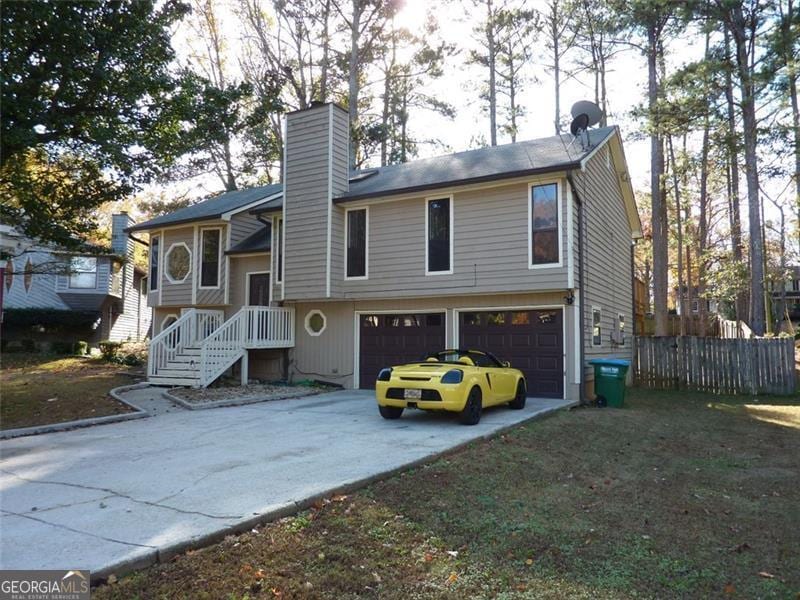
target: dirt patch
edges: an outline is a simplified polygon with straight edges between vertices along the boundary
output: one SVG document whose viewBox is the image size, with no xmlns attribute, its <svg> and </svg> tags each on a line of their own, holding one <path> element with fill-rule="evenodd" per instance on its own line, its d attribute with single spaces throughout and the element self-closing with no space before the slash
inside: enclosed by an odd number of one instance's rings
<svg viewBox="0 0 800 600">
<path fill-rule="evenodd" d="M 0 405 L 0 430 L 12 429 L 52 424 L 81 419 L 133 412 L 131 408 L 109 396 L 107 392 L 116 387 L 137 383 L 140 379 L 138 370 L 127 366 L 107 363 L 97 358 L 15 354 L 2 356 L 2 401 Z"/>
<path fill-rule="evenodd" d="M 800 407 L 779 399 L 760 398 L 760 407 L 781 406 L 769 416 L 779 423 L 763 421 L 745 407 L 754 400 L 683 393 L 632 391 L 625 410 L 582 408 L 534 421 L 346 497 L 329 498 L 312 509 L 160 565 L 96 590 L 94 598 L 497 598 L 792 598 L 800 589 L 800 436 L 792 423 Z"/>
<path fill-rule="evenodd" d="M 253 384 L 245 386 L 228 386 L 202 389 L 182 388 L 170 390 L 170 394 L 192 404 L 216 403 L 222 401 L 252 401 L 256 400 L 263 401 L 268 401 L 303 397 L 328 391 L 332 389 L 315 386 L 271 384 Z"/>
</svg>

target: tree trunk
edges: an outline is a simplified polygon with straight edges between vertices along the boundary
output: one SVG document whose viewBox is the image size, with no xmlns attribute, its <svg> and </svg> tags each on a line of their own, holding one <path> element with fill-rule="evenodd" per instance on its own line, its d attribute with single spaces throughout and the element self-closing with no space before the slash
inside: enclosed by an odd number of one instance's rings
<svg viewBox="0 0 800 600">
<path fill-rule="evenodd" d="M 691 248 L 688 244 L 686 248 L 687 284 L 686 295 L 686 301 L 688 308 L 689 335 L 694 335 L 696 334 L 694 322 L 694 312 L 692 309 L 692 302 L 694 298 L 693 288 L 692 267 L 692 257 Z"/>
<path fill-rule="evenodd" d="M 553 44 L 554 85 L 555 99 L 555 117 L 554 122 L 556 135 L 561 135 L 560 114 L 560 66 L 558 20 L 557 16 L 558 12 L 558 0 L 554 0 L 552 11 L 552 25 L 551 36 Z"/>
<path fill-rule="evenodd" d="M 356 165 L 357 147 L 360 136 L 359 127 L 358 98 L 360 89 L 358 75 L 359 63 L 359 40 L 361 13 L 362 9 L 360 0 L 352 0 L 352 7 L 353 11 L 350 34 L 350 49 L 348 71 L 348 90 L 349 94 L 348 107 L 351 135 L 355 139 L 350 142 L 350 169 L 354 170 Z"/>
<path fill-rule="evenodd" d="M 766 330 L 766 321 L 764 291 L 764 247 L 761 222 L 761 203 L 759 193 L 758 161 L 757 152 L 757 124 L 755 106 L 753 71 L 748 50 L 750 43 L 741 6 L 731 7 L 729 23 L 736 51 L 736 60 L 741 96 L 748 205 L 750 244 L 750 326 L 755 335 L 762 336 Z"/>
<path fill-rule="evenodd" d="M 738 150 L 738 134 L 736 130 L 736 119 L 732 77 L 730 69 L 726 69 L 726 83 L 725 92 L 727 107 L 727 115 L 729 135 L 729 153 L 730 169 L 729 204 L 730 208 L 729 215 L 732 243 L 732 250 L 734 261 L 741 262 L 743 258 L 742 232 L 740 210 L 740 200 Z M 743 294 L 738 294 L 735 301 L 736 320 L 744 321 L 747 316 L 747 303 Z M 730 44 L 728 28 L 724 28 L 726 55 L 730 62 Z"/>
<path fill-rule="evenodd" d="M 668 324 L 667 296 L 668 292 L 668 250 L 667 246 L 668 234 L 667 230 L 668 224 L 666 206 L 662 195 L 664 166 L 663 143 L 658 129 L 660 125 L 657 110 L 657 103 L 659 96 L 659 86 L 657 70 L 659 51 L 659 38 L 657 28 L 654 24 L 648 30 L 648 47 L 647 51 L 648 69 L 648 102 L 651 124 L 651 186 L 652 210 L 653 281 L 655 336 L 666 336 Z"/>
<path fill-rule="evenodd" d="M 687 315 L 686 304 L 686 295 L 684 290 L 683 263 L 683 229 L 682 208 L 680 196 L 680 189 L 675 158 L 672 136 L 668 134 L 667 139 L 673 184 L 676 213 L 677 237 L 677 256 L 678 290 L 676 304 L 680 314 L 680 335 L 683 336 L 687 335 L 686 326 Z"/>
<path fill-rule="evenodd" d="M 492 0 L 487 0 L 487 32 L 488 54 L 489 76 L 489 106 L 490 128 L 490 146 L 497 146 L 497 101 L 496 78 L 496 61 L 497 55 L 495 33 L 495 18 Z"/>
<path fill-rule="evenodd" d="M 517 139 L 517 122 L 516 87 L 516 78 L 514 68 L 514 60 L 513 47 L 509 47 L 509 69 L 510 75 L 509 82 L 509 97 L 511 132 L 511 142 L 515 143 Z"/>
<path fill-rule="evenodd" d="M 327 102 L 328 94 L 328 81 L 329 71 L 330 49 L 329 26 L 331 7 L 331 0 L 325 0 L 323 15 L 322 53 L 320 73 L 320 95 L 319 100 L 322 102 Z"/>
</svg>

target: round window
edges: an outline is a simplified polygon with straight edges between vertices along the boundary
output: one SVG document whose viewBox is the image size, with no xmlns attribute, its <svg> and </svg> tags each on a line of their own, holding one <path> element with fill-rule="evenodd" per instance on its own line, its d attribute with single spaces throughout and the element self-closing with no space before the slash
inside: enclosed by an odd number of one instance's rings
<svg viewBox="0 0 800 600">
<path fill-rule="evenodd" d="M 312 310 L 306 315 L 305 322 L 305 328 L 309 335 L 314 336 L 318 336 L 322 334 L 326 327 L 326 316 L 319 310 Z"/>
<path fill-rule="evenodd" d="M 166 257 L 166 274 L 169 280 L 174 283 L 181 283 L 187 278 L 190 272 L 191 258 L 191 254 L 187 246 L 181 243 L 172 246 L 168 251 Z"/>
</svg>

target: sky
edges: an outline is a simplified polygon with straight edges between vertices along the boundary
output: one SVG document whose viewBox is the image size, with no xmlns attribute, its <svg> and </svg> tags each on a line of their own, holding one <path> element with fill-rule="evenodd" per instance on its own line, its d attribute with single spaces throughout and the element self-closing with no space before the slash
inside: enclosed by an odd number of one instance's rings
<svg viewBox="0 0 800 600">
<path fill-rule="evenodd" d="M 440 25 L 440 36 L 462 50 L 447 59 L 444 76 L 430 84 L 429 93 L 453 103 L 457 116 L 452 120 L 430 111 L 416 111 L 411 114 L 410 131 L 419 138 L 436 137 L 442 144 L 424 144 L 419 147 L 419 159 L 476 147 L 479 139 L 489 140 L 488 116 L 480 110 L 479 83 L 484 75 L 480 67 L 465 65 L 466 52 L 475 45 L 472 32 L 475 22 L 483 15 L 475 13 L 469 0 L 440 2 L 420 0 L 405 0 L 405 5 L 396 18 L 397 23 L 414 31 L 420 30 L 426 18 L 426 10 L 433 8 Z M 634 189 L 644 191 L 650 188 L 650 141 L 641 134 L 642 124 L 631 117 L 631 110 L 646 98 L 647 72 L 645 58 L 636 48 L 619 53 L 610 65 L 607 77 L 609 104 L 608 124 L 619 126 L 623 137 L 626 157 Z M 535 45 L 530 79 L 524 83 L 520 101 L 526 112 L 520 122 L 518 141 L 554 135 L 554 95 L 552 75 L 544 69 L 544 44 L 540 39 Z M 587 74 L 582 77 L 565 79 L 561 87 L 562 120 L 569 121 L 569 108 L 577 100 L 593 100 L 593 78 Z M 698 59 L 703 54 L 703 39 L 699 36 L 683 35 L 678 39 L 667 40 L 667 55 L 672 66 Z M 236 17 L 230 9 L 230 0 L 215 0 L 215 8 L 219 9 L 230 52 L 235 55 L 241 30 Z M 195 39 L 186 25 L 176 31 L 173 40 L 180 62 L 191 63 L 191 48 Z M 193 182 L 192 196 L 220 190 L 220 183 L 214 178 Z M 766 182 L 766 188 L 783 189 L 782 182 Z M 541 8 L 545 0 L 529 0 L 528 6 Z M 511 140 L 499 133 L 498 143 L 507 143 Z M 766 213 L 773 216 L 771 207 L 765 206 Z M 270 6 L 270 0 L 263 0 L 265 6 Z M 370 82 L 380 87 L 381 82 Z"/>
</svg>

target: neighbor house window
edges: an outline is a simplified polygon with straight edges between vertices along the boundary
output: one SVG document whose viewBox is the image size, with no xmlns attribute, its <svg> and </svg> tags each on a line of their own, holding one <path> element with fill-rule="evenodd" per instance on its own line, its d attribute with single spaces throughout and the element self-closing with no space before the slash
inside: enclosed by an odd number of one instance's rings
<svg viewBox="0 0 800 600">
<path fill-rule="evenodd" d="M 367 278 L 367 233 L 368 223 L 367 208 L 362 209 L 348 210 L 346 216 L 346 225 L 347 229 L 346 236 L 347 241 L 346 250 L 346 278 Z"/>
<path fill-rule="evenodd" d="M 598 308 L 592 308 L 592 346 L 601 346 L 602 341 L 601 328 L 601 310 Z"/>
<path fill-rule="evenodd" d="M 171 246 L 165 255 L 166 269 L 165 273 L 169 281 L 173 283 L 181 283 L 185 281 L 191 271 L 191 253 L 188 247 L 185 243 L 176 243 Z"/>
<path fill-rule="evenodd" d="M 691 310 L 694 314 L 699 312 L 699 300 L 695 299 L 691 301 Z"/>
<path fill-rule="evenodd" d="M 152 237 L 150 245 L 150 258 L 149 281 L 149 288 L 152 292 L 158 289 L 159 275 L 159 261 L 160 237 Z"/>
<path fill-rule="evenodd" d="M 97 258 L 93 257 L 80 257 L 72 257 L 70 263 L 69 287 L 76 289 L 92 289 L 97 287 Z"/>
<path fill-rule="evenodd" d="M 220 245 L 221 229 L 206 229 L 201 232 L 202 240 L 201 265 L 201 276 L 200 287 L 219 287 L 220 249 Z"/>
<path fill-rule="evenodd" d="M 559 253 L 558 206 L 558 184 L 551 184 L 532 186 L 530 194 L 530 266 L 558 263 L 560 258 Z"/>
<path fill-rule="evenodd" d="M 443 273 L 452 273 L 451 254 L 452 232 L 452 198 L 447 198 L 427 200 L 427 259 L 426 274 Z"/>
<path fill-rule="evenodd" d="M 123 289 L 123 276 L 122 263 L 113 260 L 112 265 L 111 290 L 112 295 L 122 296 Z"/>
<path fill-rule="evenodd" d="M 274 240 L 276 247 L 276 258 L 277 262 L 276 269 L 277 273 L 276 282 L 281 283 L 283 279 L 283 218 L 279 216 L 276 220 L 276 224 Z"/>
</svg>

